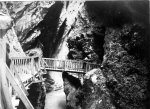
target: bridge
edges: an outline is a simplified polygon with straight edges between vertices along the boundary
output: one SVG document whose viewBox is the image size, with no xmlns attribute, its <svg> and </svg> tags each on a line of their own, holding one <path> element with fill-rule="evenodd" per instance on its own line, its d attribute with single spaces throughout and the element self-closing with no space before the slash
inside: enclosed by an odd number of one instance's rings
<svg viewBox="0 0 150 109">
<path fill-rule="evenodd" d="M 97 68 L 101 66 L 97 64 L 96 64 L 83 61 L 71 60 L 63 60 L 52 58 L 42 58 L 42 67 L 43 67 L 47 70 L 56 71 L 60 71 L 64 72 L 62 71 L 77 73 L 83 73 L 83 74 L 94 68 Z"/>
<path fill-rule="evenodd" d="M 22 82 L 27 85 L 34 81 L 35 78 L 39 76 L 37 75 L 42 75 L 43 73 L 43 71 L 51 71 L 68 72 L 75 73 L 84 74 L 89 71 L 95 68 L 99 68 L 100 66 L 100 65 L 87 62 L 82 61 L 70 60 L 62 60 L 53 58 L 49 58 L 33 57 L 12 57 L 11 59 L 10 70 L 15 74 L 16 72 L 19 76 Z"/>
<path fill-rule="evenodd" d="M 84 75 L 87 72 L 95 68 L 99 68 L 100 66 L 100 65 L 83 61 L 71 60 L 63 60 L 52 58 L 42 58 L 41 56 L 37 56 L 29 57 L 28 56 L 24 57 L 11 57 L 10 60 L 10 65 L 9 67 L 6 63 L 6 60 L 3 59 L 6 58 L 6 49 L 5 42 L 4 44 L 0 44 L 0 50 L 2 50 L 1 55 L 3 56 L 0 56 L 1 61 L 0 72 L 1 70 L 0 75 L 3 75 L 3 78 L 7 78 L 7 80 L 5 80 L 5 85 L 5 87 L 7 83 L 8 85 L 10 95 L 9 97 L 12 96 L 12 92 L 15 90 L 16 93 L 17 91 L 17 97 L 18 95 L 26 107 L 28 109 L 34 109 L 27 97 L 28 95 L 27 88 L 30 84 L 40 82 L 44 82 L 42 75 L 46 73 L 46 71 L 53 71 L 64 72 L 76 73 Z M 12 104 L 10 101 L 7 101 L 9 105 Z M 8 95 L 8 94 L 4 96 L 8 97 Z M 2 82 L 4 82 L 3 79 Z M 8 82 L 6 82 L 7 81 L 8 79 Z"/>
</svg>

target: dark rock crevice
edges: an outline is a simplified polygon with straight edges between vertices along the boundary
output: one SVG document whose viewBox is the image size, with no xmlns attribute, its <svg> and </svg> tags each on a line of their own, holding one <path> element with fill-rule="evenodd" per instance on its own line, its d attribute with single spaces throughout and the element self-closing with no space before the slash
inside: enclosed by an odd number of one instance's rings
<svg viewBox="0 0 150 109">
<path fill-rule="evenodd" d="M 40 37 L 40 40 L 44 47 L 43 50 L 44 57 L 51 57 L 54 53 L 56 51 L 53 51 L 57 48 L 53 49 L 55 47 L 52 45 L 57 45 L 55 41 L 55 38 L 57 38 L 57 35 L 58 31 L 57 30 L 59 21 L 59 17 L 61 13 L 61 11 L 63 7 L 63 3 L 61 2 L 56 2 L 49 10 L 43 21 L 41 22 L 43 26 L 44 24 L 44 29 L 42 29 L 41 34 L 39 37 Z"/>
<path fill-rule="evenodd" d="M 41 32 L 41 33 L 36 39 L 31 42 L 27 43 L 24 43 L 23 46 L 24 51 L 26 51 L 30 49 L 35 48 L 38 44 L 39 41 L 42 44 L 43 48 L 43 53 L 44 57 L 52 57 L 52 56 L 55 52 L 57 48 L 60 43 L 62 37 L 65 30 L 66 22 L 66 20 L 63 22 L 59 29 L 58 28 L 59 19 L 63 6 L 63 2 L 58 1 L 48 9 L 48 12 L 42 21 L 30 31 L 29 31 L 27 35 L 29 36 L 33 34 L 36 29 L 40 30 Z M 55 46 L 52 45 L 57 45 Z"/>
</svg>

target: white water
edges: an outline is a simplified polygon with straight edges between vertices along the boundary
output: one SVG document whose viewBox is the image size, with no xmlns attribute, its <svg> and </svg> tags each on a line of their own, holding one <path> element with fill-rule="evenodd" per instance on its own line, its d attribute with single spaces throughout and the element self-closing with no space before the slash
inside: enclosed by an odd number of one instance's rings
<svg viewBox="0 0 150 109">
<path fill-rule="evenodd" d="M 62 90 L 54 91 L 51 92 L 46 95 L 45 108 L 46 109 L 65 109 L 66 99 L 65 95 L 63 91 L 63 88 Z"/>
</svg>

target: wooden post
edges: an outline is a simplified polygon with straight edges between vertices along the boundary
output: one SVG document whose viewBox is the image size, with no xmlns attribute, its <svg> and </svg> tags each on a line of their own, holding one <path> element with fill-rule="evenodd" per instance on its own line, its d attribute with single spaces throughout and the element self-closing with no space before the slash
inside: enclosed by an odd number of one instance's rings
<svg viewBox="0 0 150 109">
<path fill-rule="evenodd" d="M 88 70 L 89 65 L 87 61 L 86 63 L 85 74 Z"/>
<path fill-rule="evenodd" d="M 35 69 L 34 62 L 34 58 L 32 56 L 31 61 L 31 71 L 33 78 L 34 83 L 36 79 L 35 76 L 35 72 L 34 67 Z"/>
<path fill-rule="evenodd" d="M 67 62 L 68 61 L 64 60 L 64 71 L 66 71 L 67 67 Z"/>
</svg>

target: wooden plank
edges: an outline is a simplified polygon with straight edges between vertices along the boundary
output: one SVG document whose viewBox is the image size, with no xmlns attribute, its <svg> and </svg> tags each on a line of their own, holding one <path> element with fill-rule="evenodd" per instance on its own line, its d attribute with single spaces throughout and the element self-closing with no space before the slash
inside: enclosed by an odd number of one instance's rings
<svg viewBox="0 0 150 109">
<path fill-rule="evenodd" d="M 35 81 L 35 76 L 34 71 L 35 73 L 34 69 L 35 65 L 34 67 L 34 58 L 31 58 L 31 73 L 34 79 L 32 80 Z"/>
<path fill-rule="evenodd" d="M 11 57 L 11 59 L 27 59 L 36 58 L 40 56 L 34 56 L 30 57 L 28 56 L 25 56 L 21 57 Z"/>
<path fill-rule="evenodd" d="M 13 87 L 16 91 L 24 104 L 25 105 L 27 109 L 34 109 L 34 108 L 28 99 L 24 92 L 19 86 L 19 85 L 16 81 L 14 76 L 10 70 L 4 62 L 6 69 L 7 67 L 7 71 L 6 74 L 8 79 L 11 83 Z"/>
</svg>

